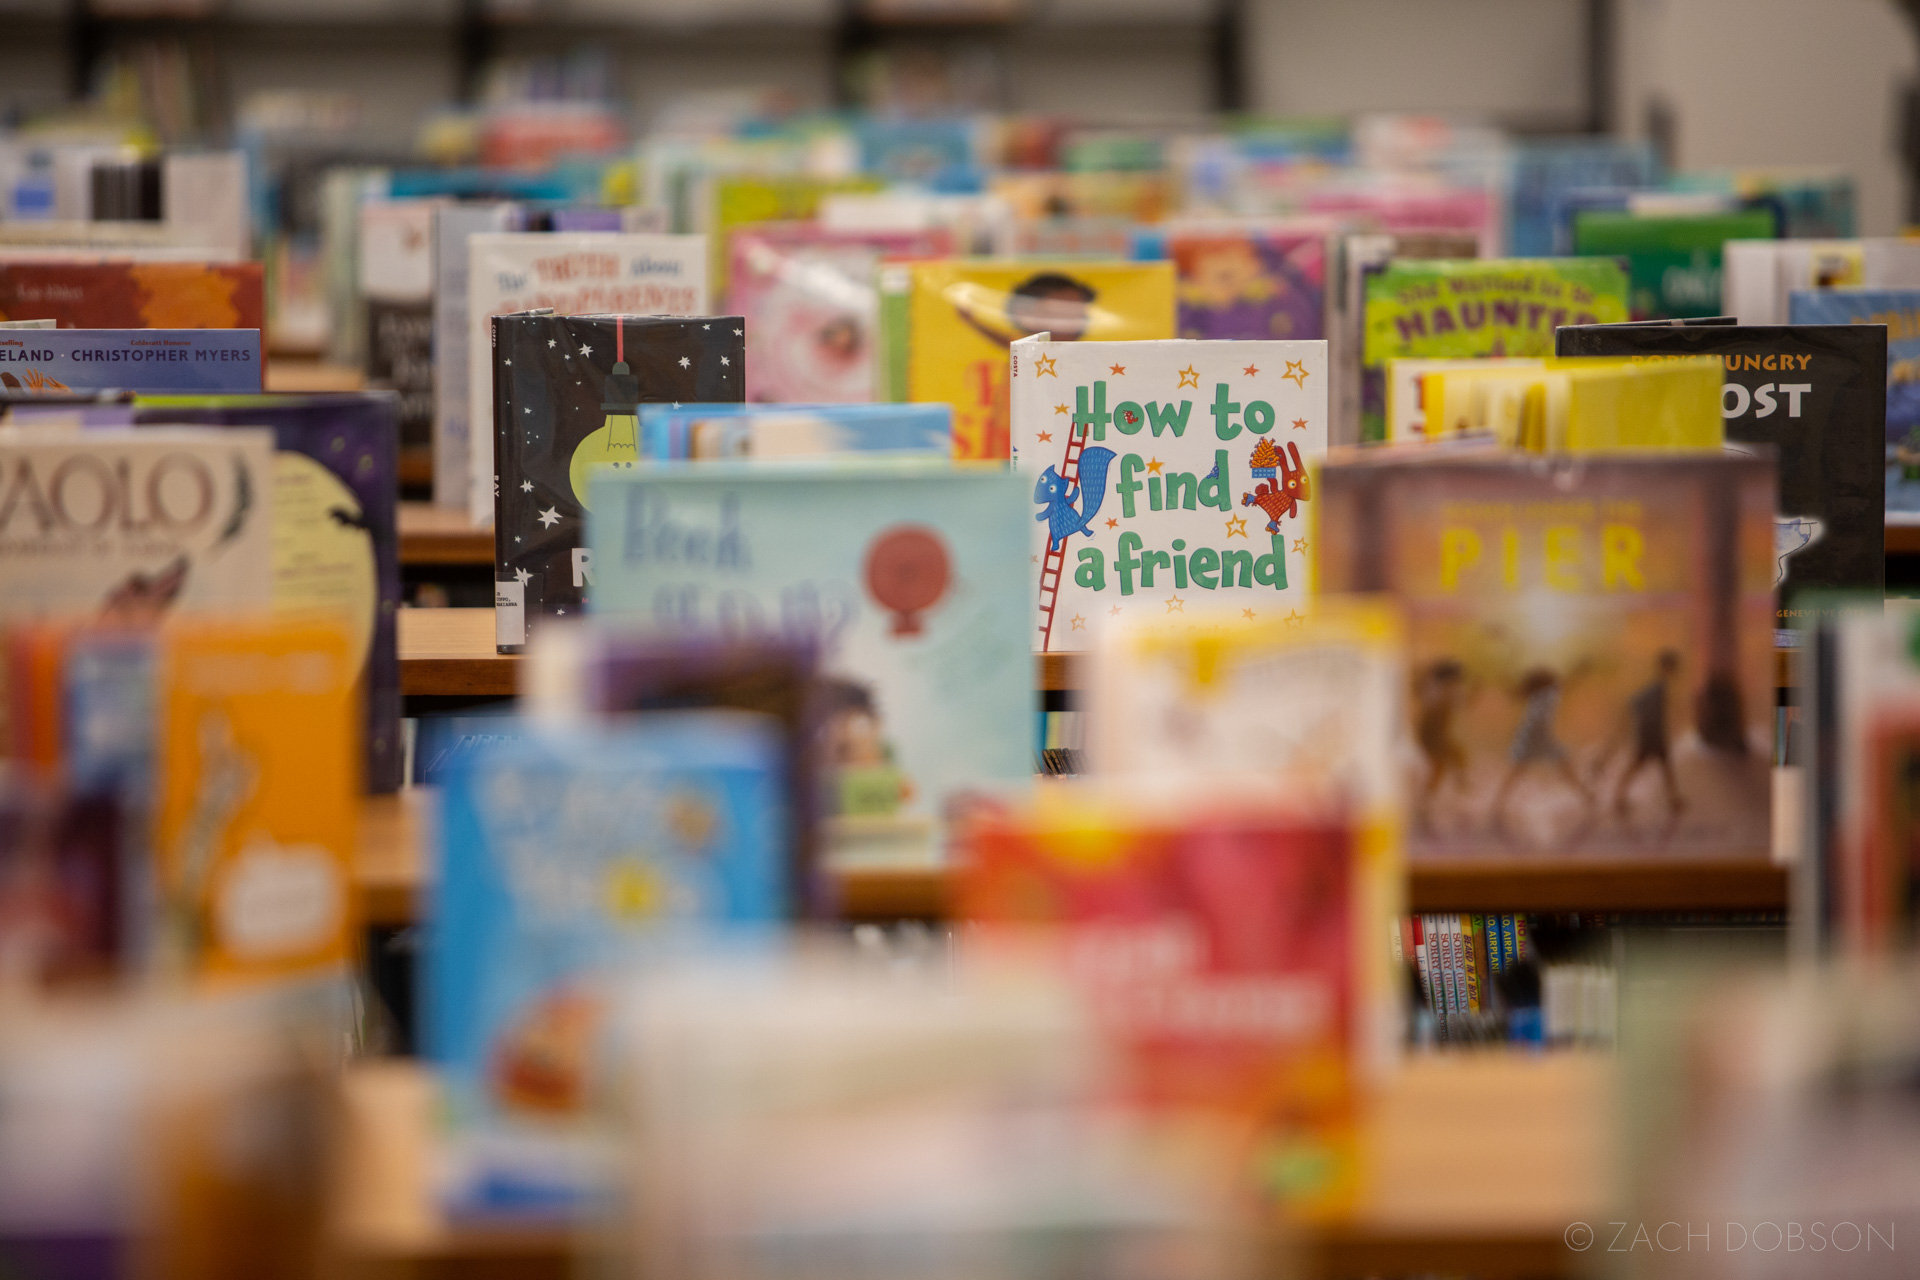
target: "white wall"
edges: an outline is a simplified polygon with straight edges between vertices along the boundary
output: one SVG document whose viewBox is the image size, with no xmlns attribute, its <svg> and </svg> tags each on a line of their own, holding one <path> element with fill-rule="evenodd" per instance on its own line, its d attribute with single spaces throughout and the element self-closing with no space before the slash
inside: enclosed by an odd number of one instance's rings
<svg viewBox="0 0 1920 1280">
<path fill-rule="evenodd" d="M 1773 165 L 1834 166 L 1851 173 L 1857 184 L 1861 230 L 1867 234 L 1891 234 L 1904 223 L 1904 181 L 1899 155 L 1899 94 L 1916 75 L 1916 43 L 1911 29 L 1892 0 L 1618 0 L 1621 39 L 1616 120 L 1623 131 L 1643 136 L 1649 105 L 1659 99 L 1673 112 L 1675 164 L 1688 168 Z"/>
</svg>

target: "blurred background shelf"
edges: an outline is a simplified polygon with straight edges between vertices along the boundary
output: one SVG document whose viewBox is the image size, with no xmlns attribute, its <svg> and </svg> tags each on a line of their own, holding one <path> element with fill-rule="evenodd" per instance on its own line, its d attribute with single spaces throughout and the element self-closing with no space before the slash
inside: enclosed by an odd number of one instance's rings
<svg viewBox="0 0 1920 1280">
<path fill-rule="evenodd" d="M 475 526 L 464 512 L 423 502 L 401 502 L 398 508 L 399 560 L 403 566 L 486 566 L 492 564 L 494 549 L 492 529 Z"/>
</svg>

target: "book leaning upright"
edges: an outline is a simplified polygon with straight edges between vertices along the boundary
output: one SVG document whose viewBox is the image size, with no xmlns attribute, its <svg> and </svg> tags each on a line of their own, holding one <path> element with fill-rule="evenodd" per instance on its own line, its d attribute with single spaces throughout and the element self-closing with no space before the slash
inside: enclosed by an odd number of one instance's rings
<svg viewBox="0 0 1920 1280">
<path fill-rule="evenodd" d="M 1246 621 L 1303 616 L 1310 587 L 1307 504 L 1314 498 L 1307 465 L 1325 453 L 1328 436 L 1328 361 L 1325 341 L 1218 341 L 1052 342 L 1044 333 L 1011 344 L 1010 400 L 1015 467 L 1033 488 L 1029 554 L 1036 652 L 1087 650 L 1104 628 L 1129 615 L 1167 616 L 1230 609 Z"/>
</svg>

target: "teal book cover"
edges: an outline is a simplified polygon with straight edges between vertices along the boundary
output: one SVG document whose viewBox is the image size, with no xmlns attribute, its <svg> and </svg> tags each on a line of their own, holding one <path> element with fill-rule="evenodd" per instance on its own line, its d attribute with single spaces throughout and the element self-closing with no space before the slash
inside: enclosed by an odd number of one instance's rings
<svg viewBox="0 0 1920 1280">
<path fill-rule="evenodd" d="M 592 608 L 673 635 L 733 635 L 809 644 L 820 654 L 824 706 L 822 720 L 823 850 L 842 867 L 932 867 L 945 861 L 949 822 L 975 798 L 1030 784 L 1033 683 L 1028 592 L 1027 500 L 1022 479 L 1004 470 L 907 461 L 839 461 L 828 463 L 705 463 L 596 473 L 589 534 L 598 578 Z"/>
</svg>

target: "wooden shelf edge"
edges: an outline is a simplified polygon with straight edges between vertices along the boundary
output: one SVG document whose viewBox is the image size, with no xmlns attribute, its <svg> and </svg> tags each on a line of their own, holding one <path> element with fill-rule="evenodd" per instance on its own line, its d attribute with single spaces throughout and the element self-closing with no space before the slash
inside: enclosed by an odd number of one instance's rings
<svg viewBox="0 0 1920 1280">
<path fill-rule="evenodd" d="M 1896 523 L 1887 523 L 1884 532 L 1884 554 L 1895 555 L 1920 554 L 1920 524 Z"/>
<path fill-rule="evenodd" d="M 1578 1256 L 1568 1249 L 1559 1232 L 1472 1235 L 1467 1233 L 1410 1232 L 1344 1225 L 1303 1231 L 1294 1254 L 1301 1275 L 1336 1280 L 1370 1275 L 1469 1274 L 1488 1280 L 1539 1280 L 1574 1275 Z"/>
<path fill-rule="evenodd" d="M 400 690 L 403 696 L 514 696 L 518 689 L 518 674 L 522 659 L 519 655 L 496 655 L 484 657 L 402 657 L 400 664 Z"/>
<path fill-rule="evenodd" d="M 1082 688 L 1086 674 L 1085 656 L 1077 653 L 1035 653 L 1037 688 L 1042 691 L 1073 691 Z"/>
<path fill-rule="evenodd" d="M 883 921 L 897 919 L 943 919 L 951 914 L 953 899 L 953 872 L 941 869 L 928 869 L 920 871 L 880 871 L 839 873 L 838 882 L 839 919 L 849 922 Z"/>
<path fill-rule="evenodd" d="M 1409 908 L 1414 911 L 1782 911 L 1788 907 L 1788 870 L 1760 857 L 1713 860 L 1634 859 L 1601 861 L 1581 858 L 1516 860 L 1476 859 L 1417 859 L 1409 867 Z"/>
</svg>

